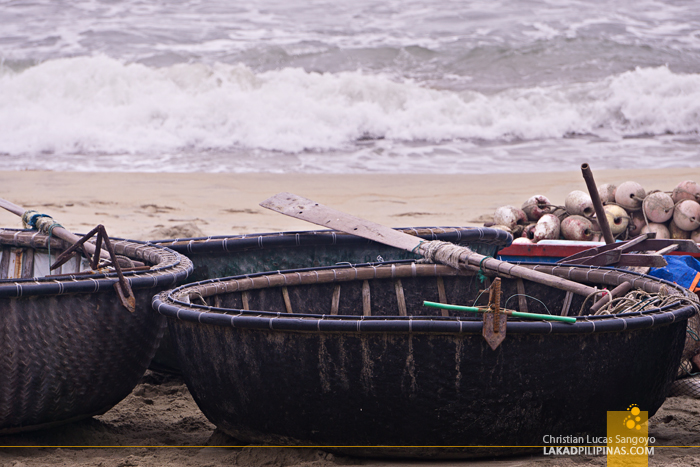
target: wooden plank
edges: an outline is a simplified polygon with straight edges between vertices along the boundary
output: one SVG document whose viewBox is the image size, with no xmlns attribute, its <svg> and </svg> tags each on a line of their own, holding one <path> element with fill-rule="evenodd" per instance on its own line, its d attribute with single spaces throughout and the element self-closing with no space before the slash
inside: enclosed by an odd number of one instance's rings
<svg viewBox="0 0 700 467">
<path fill-rule="evenodd" d="M 338 314 L 340 295 L 341 289 L 341 285 L 339 284 L 335 284 L 332 298 L 331 311 L 331 315 L 336 315 Z"/>
<path fill-rule="evenodd" d="M 439 298 L 440 303 L 444 303 L 447 304 L 447 300 L 445 288 L 444 283 L 442 276 L 437 276 L 437 283 Z M 441 309 L 442 316 L 449 316 L 449 311 L 445 309 Z"/>
<path fill-rule="evenodd" d="M 655 252 L 656 255 L 665 255 L 673 251 L 678 250 L 679 246 L 678 244 L 672 244 Z"/>
<path fill-rule="evenodd" d="M 618 262 L 622 256 L 622 252 L 619 250 L 610 250 L 595 255 L 574 259 L 570 259 L 566 261 L 566 264 L 579 264 L 584 265 L 607 266 L 614 264 Z"/>
<path fill-rule="evenodd" d="M 700 253 L 700 244 L 688 239 L 647 239 L 641 246 L 640 250 L 652 251 L 656 251 L 666 247 L 670 244 L 674 244 L 678 245 L 678 252 L 691 253 Z"/>
<path fill-rule="evenodd" d="M 630 249 L 635 246 L 637 246 L 647 240 L 647 234 L 643 234 L 635 238 L 626 242 L 618 242 L 597 247 L 586 250 L 559 260 L 557 263 L 568 263 L 576 259 L 590 257 L 607 251 L 616 250 L 622 252 Z M 641 248 L 637 248 L 638 251 Z"/>
<path fill-rule="evenodd" d="M 24 259 L 23 261 L 21 275 L 22 278 L 32 278 L 34 275 L 34 254 L 35 250 L 32 248 L 27 248 L 25 251 Z"/>
<path fill-rule="evenodd" d="M 286 311 L 292 315 L 293 311 L 288 291 L 287 287 L 282 287 L 282 293 L 285 305 Z"/>
<path fill-rule="evenodd" d="M 10 248 L 2 248 L 2 255 L 0 258 L 0 279 L 8 279 L 8 272 L 10 260 Z"/>
<path fill-rule="evenodd" d="M 518 293 L 519 307 L 519 311 L 526 313 L 528 312 L 527 301 L 525 295 L 524 281 L 520 278 L 516 278 L 516 285 Z"/>
<path fill-rule="evenodd" d="M 667 263 L 663 256 L 655 254 L 648 255 L 644 254 L 623 254 L 620 259 L 620 261 L 615 264 L 615 267 L 628 266 L 657 267 L 663 267 L 667 266 Z"/>
<path fill-rule="evenodd" d="M 401 316 L 407 316 L 406 303 L 403 289 L 401 279 L 396 279 L 394 282 L 396 295 L 398 304 L 399 314 Z"/>
<path fill-rule="evenodd" d="M 362 287 L 363 309 L 363 316 L 371 316 L 371 305 L 370 288 L 368 280 L 364 280 Z"/>
<path fill-rule="evenodd" d="M 22 265 L 24 254 L 24 248 L 11 248 L 10 264 L 8 270 L 8 278 L 16 279 L 21 278 L 22 272 Z"/>
</svg>

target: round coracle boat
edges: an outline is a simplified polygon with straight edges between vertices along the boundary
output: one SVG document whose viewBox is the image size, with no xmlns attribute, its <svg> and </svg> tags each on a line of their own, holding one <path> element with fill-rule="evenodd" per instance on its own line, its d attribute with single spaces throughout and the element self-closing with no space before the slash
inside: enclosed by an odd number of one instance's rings
<svg viewBox="0 0 700 467">
<path fill-rule="evenodd" d="M 186 384 L 203 413 L 222 431 L 247 443 L 320 446 L 358 455 L 409 457 L 466 457 L 525 452 L 543 444 L 543 435 L 606 436 L 606 411 L 626 410 L 632 403 L 653 415 L 662 404 L 675 377 L 684 345 L 687 319 L 696 313 L 697 303 L 687 290 L 665 281 L 617 269 L 576 266 L 535 265 L 531 267 L 599 288 L 631 283 L 630 294 L 589 315 L 592 299 L 533 282 L 471 268 L 459 270 L 447 266 L 403 261 L 250 274 L 189 284 L 154 296 L 153 308 L 166 317 Z M 502 310 L 575 317 L 574 324 L 506 317 Z M 425 301 L 481 307 L 479 313 L 423 306 Z"/>
<path fill-rule="evenodd" d="M 154 294 L 184 281 L 193 268 L 189 259 L 169 249 L 137 242 L 113 239 L 109 242 L 120 263 L 122 277 L 102 262 L 95 272 L 87 259 L 76 256 L 52 272 L 48 268 L 69 245 L 58 239 L 36 231 L 0 229 L 0 435 L 49 427 L 106 412 L 129 394 L 144 374 L 157 348 L 165 326 L 164 318 L 153 312 L 149 304 Z"/>
<path fill-rule="evenodd" d="M 255 273 L 263 271 L 293 269 L 334 265 L 340 263 L 357 263 L 411 259 L 419 259 L 419 255 L 352 235 L 330 230 L 316 230 L 213 237 L 154 240 L 156 244 L 165 246 L 189 257 L 195 267 L 190 280 L 194 282 L 209 279 Z M 494 256 L 498 250 L 511 244 L 512 236 L 503 230 L 469 227 L 414 227 L 396 229 L 426 240 L 439 240 L 469 247 L 473 250 L 484 255 Z M 179 371 L 179 366 L 167 332 L 152 363 L 152 368 L 168 371 Z"/>
</svg>

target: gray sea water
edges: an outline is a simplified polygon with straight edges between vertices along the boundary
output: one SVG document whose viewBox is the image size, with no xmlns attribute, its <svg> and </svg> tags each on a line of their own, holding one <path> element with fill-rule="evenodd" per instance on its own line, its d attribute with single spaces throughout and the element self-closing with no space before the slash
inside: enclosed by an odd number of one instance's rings
<svg viewBox="0 0 700 467">
<path fill-rule="evenodd" d="M 204 172 L 451 173 L 574 171 L 585 161 L 595 169 L 613 168 L 700 167 L 700 3 L 692 1 L 624 0 L 613 2 L 589 0 L 401 1 L 261 0 L 244 2 L 180 0 L 0 0 L 0 165 L 5 169 Z"/>
</svg>

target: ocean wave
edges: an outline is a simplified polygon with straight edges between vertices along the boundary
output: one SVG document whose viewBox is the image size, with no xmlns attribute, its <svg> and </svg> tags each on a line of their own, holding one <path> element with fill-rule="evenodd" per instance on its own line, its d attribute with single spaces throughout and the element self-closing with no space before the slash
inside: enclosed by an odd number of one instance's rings
<svg viewBox="0 0 700 467">
<path fill-rule="evenodd" d="M 431 89 L 411 80 L 397 81 L 386 76 L 361 72 L 315 73 L 293 68 L 257 73 L 242 64 L 181 64 L 160 68 L 99 56 L 53 59 L 17 72 L 0 69 L 0 153 L 11 155 L 50 153 L 163 153 L 180 150 L 217 150 L 248 148 L 295 153 L 306 151 L 345 150 L 362 140 L 377 139 L 405 142 L 467 140 L 500 142 L 591 135 L 626 137 L 641 135 L 696 134 L 700 132 L 700 75 L 675 73 L 667 67 L 640 68 L 592 82 L 543 87 L 515 88 L 493 94 L 478 92 Z"/>
</svg>

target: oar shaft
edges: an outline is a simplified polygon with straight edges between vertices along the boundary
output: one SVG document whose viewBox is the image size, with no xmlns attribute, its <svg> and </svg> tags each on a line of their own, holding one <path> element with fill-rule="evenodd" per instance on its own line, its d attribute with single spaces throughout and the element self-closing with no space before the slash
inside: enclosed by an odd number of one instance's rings
<svg viewBox="0 0 700 467">
<path fill-rule="evenodd" d="M 1 207 L 21 217 L 25 211 L 24 209 L 17 205 L 6 200 L 2 199 L 0 199 L 0 207 Z"/>
<path fill-rule="evenodd" d="M 528 280 L 562 290 L 586 296 L 596 293 L 598 290 L 590 286 L 531 269 L 511 263 L 484 256 L 473 252 L 463 254 L 461 259 L 465 263 L 480 267 L 488 270 Z"/>
<path fill-rule="evenodd" d="M 81 238 L 60 226 L 56 226 L 52 232 L 55 236 L 72 244 L 79 240 Z M 0 199 L 0 207 L 1 207 L 21 217 L 23 216 L 26 211 L 27 210 L 11 202 L 4 199 Z M 96 248 L 93 244 L 86 242 L 83 246 L 84 250 L 91 255 L 95 252 Z M 101 250 L 100 258 L 110 259 L 109 253 L 104 250 Z"/>
</svg>

